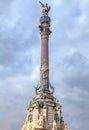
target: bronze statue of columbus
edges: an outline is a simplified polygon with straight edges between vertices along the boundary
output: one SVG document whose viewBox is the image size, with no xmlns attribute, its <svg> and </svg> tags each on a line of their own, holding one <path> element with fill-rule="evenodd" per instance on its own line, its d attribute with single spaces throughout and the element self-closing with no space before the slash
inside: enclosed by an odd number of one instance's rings
<svg viewBox="0 0 89 130">
<path fill-rule="evenodd" d="M 47 3 L 45 4 L 44 5 L 41 1 L 40 3 L 42 5 L 43 11 L 42 10 L 43 14 L 44 14 L 49 12 L 50 10 L 50 5 L 49 7 Z"/>
</svg>

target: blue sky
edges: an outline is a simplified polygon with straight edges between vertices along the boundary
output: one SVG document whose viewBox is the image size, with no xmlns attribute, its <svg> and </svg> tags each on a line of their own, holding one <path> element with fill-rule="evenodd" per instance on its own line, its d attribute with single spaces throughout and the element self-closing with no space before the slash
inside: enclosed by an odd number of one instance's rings
<svg viewBox="0 0 89 130">
<path fill-rule="evenodd" d="M 42 14 L 40 5 L 38 0 L 24 0 L 26 1 L 18 0 L 0 0 L 0 129 L 7 130 L 20 130 L 25 120 L 26 116 L 26 109 L 29 103 L 35 95 L 34 88 L 39 82 L 40 76 L 40 53 L 41 45 L 40 32 L 37 26 L 40 24 L 39 20 Z M 51 0 L 53 1 L 46 0 L 42 0 L 43 4 L 47 2 L 51 7 L 51 10 L 49 14 L 51 18 L 51 27 L 52 33 L 49 40 L 50 64 L 50 81 L 55 87 L 55 95 L 58 100 L 62 106 L 62 114 L 66 123 L 69 125 L 70 130 L 85 130 L 89 128 L 89 0 Z"/>
</svg>

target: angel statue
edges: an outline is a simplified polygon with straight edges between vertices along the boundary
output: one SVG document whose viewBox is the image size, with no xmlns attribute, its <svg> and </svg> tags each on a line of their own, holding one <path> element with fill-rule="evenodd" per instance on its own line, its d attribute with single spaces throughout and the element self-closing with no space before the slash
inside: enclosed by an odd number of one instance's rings
<svg viewBox="0 0 89 130">
<path fill-rule="evenodd" d="M 36 88 L 34 85 L 36 96 L 38 93 L 39 87 L 37 86 Z"/>
<path fill-rule="evenodd" d="M 43 9 L 43 13 L 48 13 L 49 12 L 51 7 L 47 5 L 49 4 L 45 3 L 47 4 L 43 4 L 41 1 L 40 4 L 41 4 Z"/>
<path fill-rule="evenodd" d="M 55 87 L 50 84 L 52 83 L 49 84 L 52 91 L 51 94 L 54 94 L 55 89 L 53 88 Z"/>
</svg>

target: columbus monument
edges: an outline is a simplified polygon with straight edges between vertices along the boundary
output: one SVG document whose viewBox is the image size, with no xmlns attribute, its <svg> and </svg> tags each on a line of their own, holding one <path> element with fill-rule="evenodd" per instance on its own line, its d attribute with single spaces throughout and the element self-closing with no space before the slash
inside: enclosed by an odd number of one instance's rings
<svg viewBox="0 0 89 130">
<path fill-rule="evenodd" d="M 30 103 L 27 109 L 27 116 L 24 124 L 22 128 L 22 130 L 69 130 L 63 119 L 62 114 L 61 106 L 59 102 L 56 99 L 54 95 L 54 86 L 52 85 L 51 84 L 49 80 L 49 51 L 48 47 L 49 35 L 51 34 L 50 25 L 51 20 L 48 14 L 51 8 L 50 7 L 47 3 L 45 4 L 44 4 L 40 2 L 40 3 L 42 7 L 42 15 L 40 19 L 40 23 L 39 27 L 41 36 L 41 58 L 40 75 L 40 81 L 39 85 L 35 87 L 35 90 L 36 94 L 32 101 L 30 101 Z"/>
</svg>

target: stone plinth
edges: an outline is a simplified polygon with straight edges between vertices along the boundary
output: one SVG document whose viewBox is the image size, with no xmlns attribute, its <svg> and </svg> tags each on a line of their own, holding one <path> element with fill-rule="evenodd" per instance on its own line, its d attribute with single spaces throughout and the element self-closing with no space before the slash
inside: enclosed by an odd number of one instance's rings
<svg viewBox="0 0 89 130">
<path fill-rule="evenodd" d="M 42 94 L 38 94 L 33 100 L 30 104 L 28 109 L 27 112 L 27 117 L 24 125 L 22 129 L 23 130 L 31 130 L 29 129 L 34 130 L 55 130 L 59 129 L 61 125 L 60 126 L 61 112 L 61 108 L 60 104 L 58 104 L 55 100 L 54 96 L 50 93 L 49 95 L 51 96 L 46 96 L 49 94 L 43 93 Z"/>
<path fill-rule="evenodd" d="M 33 130 L 47 130 L 49 129 L 41 128 L 36 128 Z"/>
</svg>

